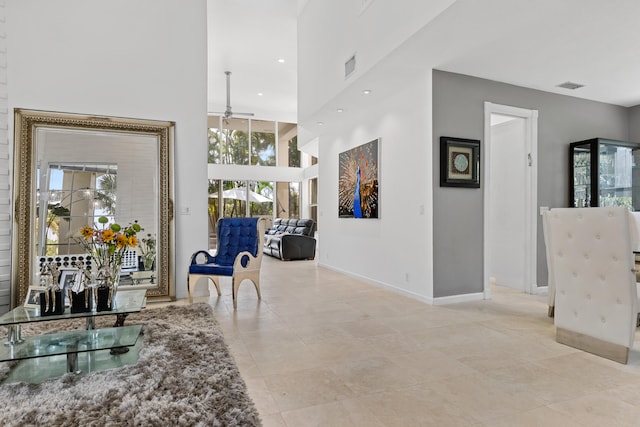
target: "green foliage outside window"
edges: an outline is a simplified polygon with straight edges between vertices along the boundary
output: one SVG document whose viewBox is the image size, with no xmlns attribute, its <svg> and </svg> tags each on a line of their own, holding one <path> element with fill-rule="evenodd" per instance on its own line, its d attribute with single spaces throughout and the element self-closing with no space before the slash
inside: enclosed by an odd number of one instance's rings
<svg viewBox="0 0 640 427">
<path fill-rule="evenodd" d="M 215 127 L 208 129 L 208 163 L 213 164 L 257 165 L 264 166 L 277 166 L 276 151 L 276 143 L 275 122 L 250 121 L 239 123 L 227 123 L 223 120 L 222 129 Z M 297 136 L 293 136 L 286 144 L 279 145 L 279 150 L 288 150 L 288 162 L 279 166 L 301 167 L 301 154 L 297 147 Z M 252 123 L 256 124 L 256 129 L 264 130 L 269 124 L 273 124 L 274 130 L 247 132 Z M 232 129 L 225 129 L 225 126 L 238 126 L 244 130 Z M 260 127 L 255 123 L 261 123 Z"/>
<path fill-rule="evenodd" d="M 226 164 L 249 165 L 249 156 L 248 133 L 243 131 L 223 129 L 223 130 L 212 128 L 208 130 L 209 149 L 208 154 L 208 162 L 214 164 Z"/>
<path fill-rule="evenodd" d="M 252 132 L 251 136 L 251 144 L 252 154 L 251 161 L 252 165 L 271 166 L 276 166 L 275 145 L 275 133 Z"/>
<path fill-rule="evenodd" d="M 288 156 L 289 162 L 288 166 L 293 167 L 301 167 L 301 154 L 297 146 L 297 136 L 295 136 L 289 141 L 288 146 Z"/>
</svg>

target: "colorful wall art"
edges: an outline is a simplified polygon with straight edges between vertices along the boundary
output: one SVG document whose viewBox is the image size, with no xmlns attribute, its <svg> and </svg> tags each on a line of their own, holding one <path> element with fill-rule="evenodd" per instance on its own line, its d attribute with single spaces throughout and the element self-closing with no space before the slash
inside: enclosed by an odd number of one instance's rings
<svg viewBox="0 0 640 427">
<path fill-rule="evenodd" d="M 380 139 L 376 139 L 369 142 L 339 154 L 339 218 L 378 218 L 379 212 L 378 173 L 378 160 Z"/>
</svg>

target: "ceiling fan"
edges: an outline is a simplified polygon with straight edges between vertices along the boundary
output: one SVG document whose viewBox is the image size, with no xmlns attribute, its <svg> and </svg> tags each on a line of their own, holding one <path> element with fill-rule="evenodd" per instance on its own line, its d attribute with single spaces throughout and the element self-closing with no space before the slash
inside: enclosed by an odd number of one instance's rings
<svg viewBox="0 0 640 427">
<path fill-rule="evenodd" d="M 250 117 L 254 116 L 254 113 L 246 113 L 232 112 L 232 109 L 230 99 L 230 81 L 231 71 L 225 71 L 226 79 L 226 108 L 224 112 L 209 112 L 209 114 L 216 115 L 221 115 L 224 119 L 228 119 L 237 116 L 241 116 Z"/>
</svg>

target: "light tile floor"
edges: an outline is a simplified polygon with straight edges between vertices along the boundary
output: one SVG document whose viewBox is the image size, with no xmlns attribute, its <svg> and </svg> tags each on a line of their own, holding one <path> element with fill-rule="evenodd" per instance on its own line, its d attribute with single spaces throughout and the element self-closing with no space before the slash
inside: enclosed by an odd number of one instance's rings
<svg viewBox="0 0 640 427">
<path fill-rule="evenodd" d="M 440 306 L 432 306 L 318 266 L 312 261 L 284 262 L 265 256 L 261 278 L 262 301 L 258 302 L 255 290 L 249 281 L 241 284 L 237 311 L 233 310 L 229 281 L 222 280 L 223 297 L 200 297 L 195 300 L 210 302 L 265 426 L 563 426 L 640 426 L 640 346 L 636 345 L 628 365 L 623 365 L 556 343 L 553 322 L 547 315 L 546 296 L 534 296 L 506 288 L 494 287 L 491 300 Z M 204 282 L 199 283 L 202 295 Z"/>
</svg>

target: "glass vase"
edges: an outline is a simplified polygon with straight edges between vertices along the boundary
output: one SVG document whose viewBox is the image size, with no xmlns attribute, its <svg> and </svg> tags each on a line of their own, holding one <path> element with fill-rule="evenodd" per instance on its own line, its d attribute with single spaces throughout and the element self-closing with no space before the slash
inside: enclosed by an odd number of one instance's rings
<svg viewBox="0 0 640 427">
<path fill-rule="evenodd" d="M 149 254 L 143 256 L 144 271 L 152 271 L 154 266 L 155 259 L 155 255 Z"/>
</svg>

